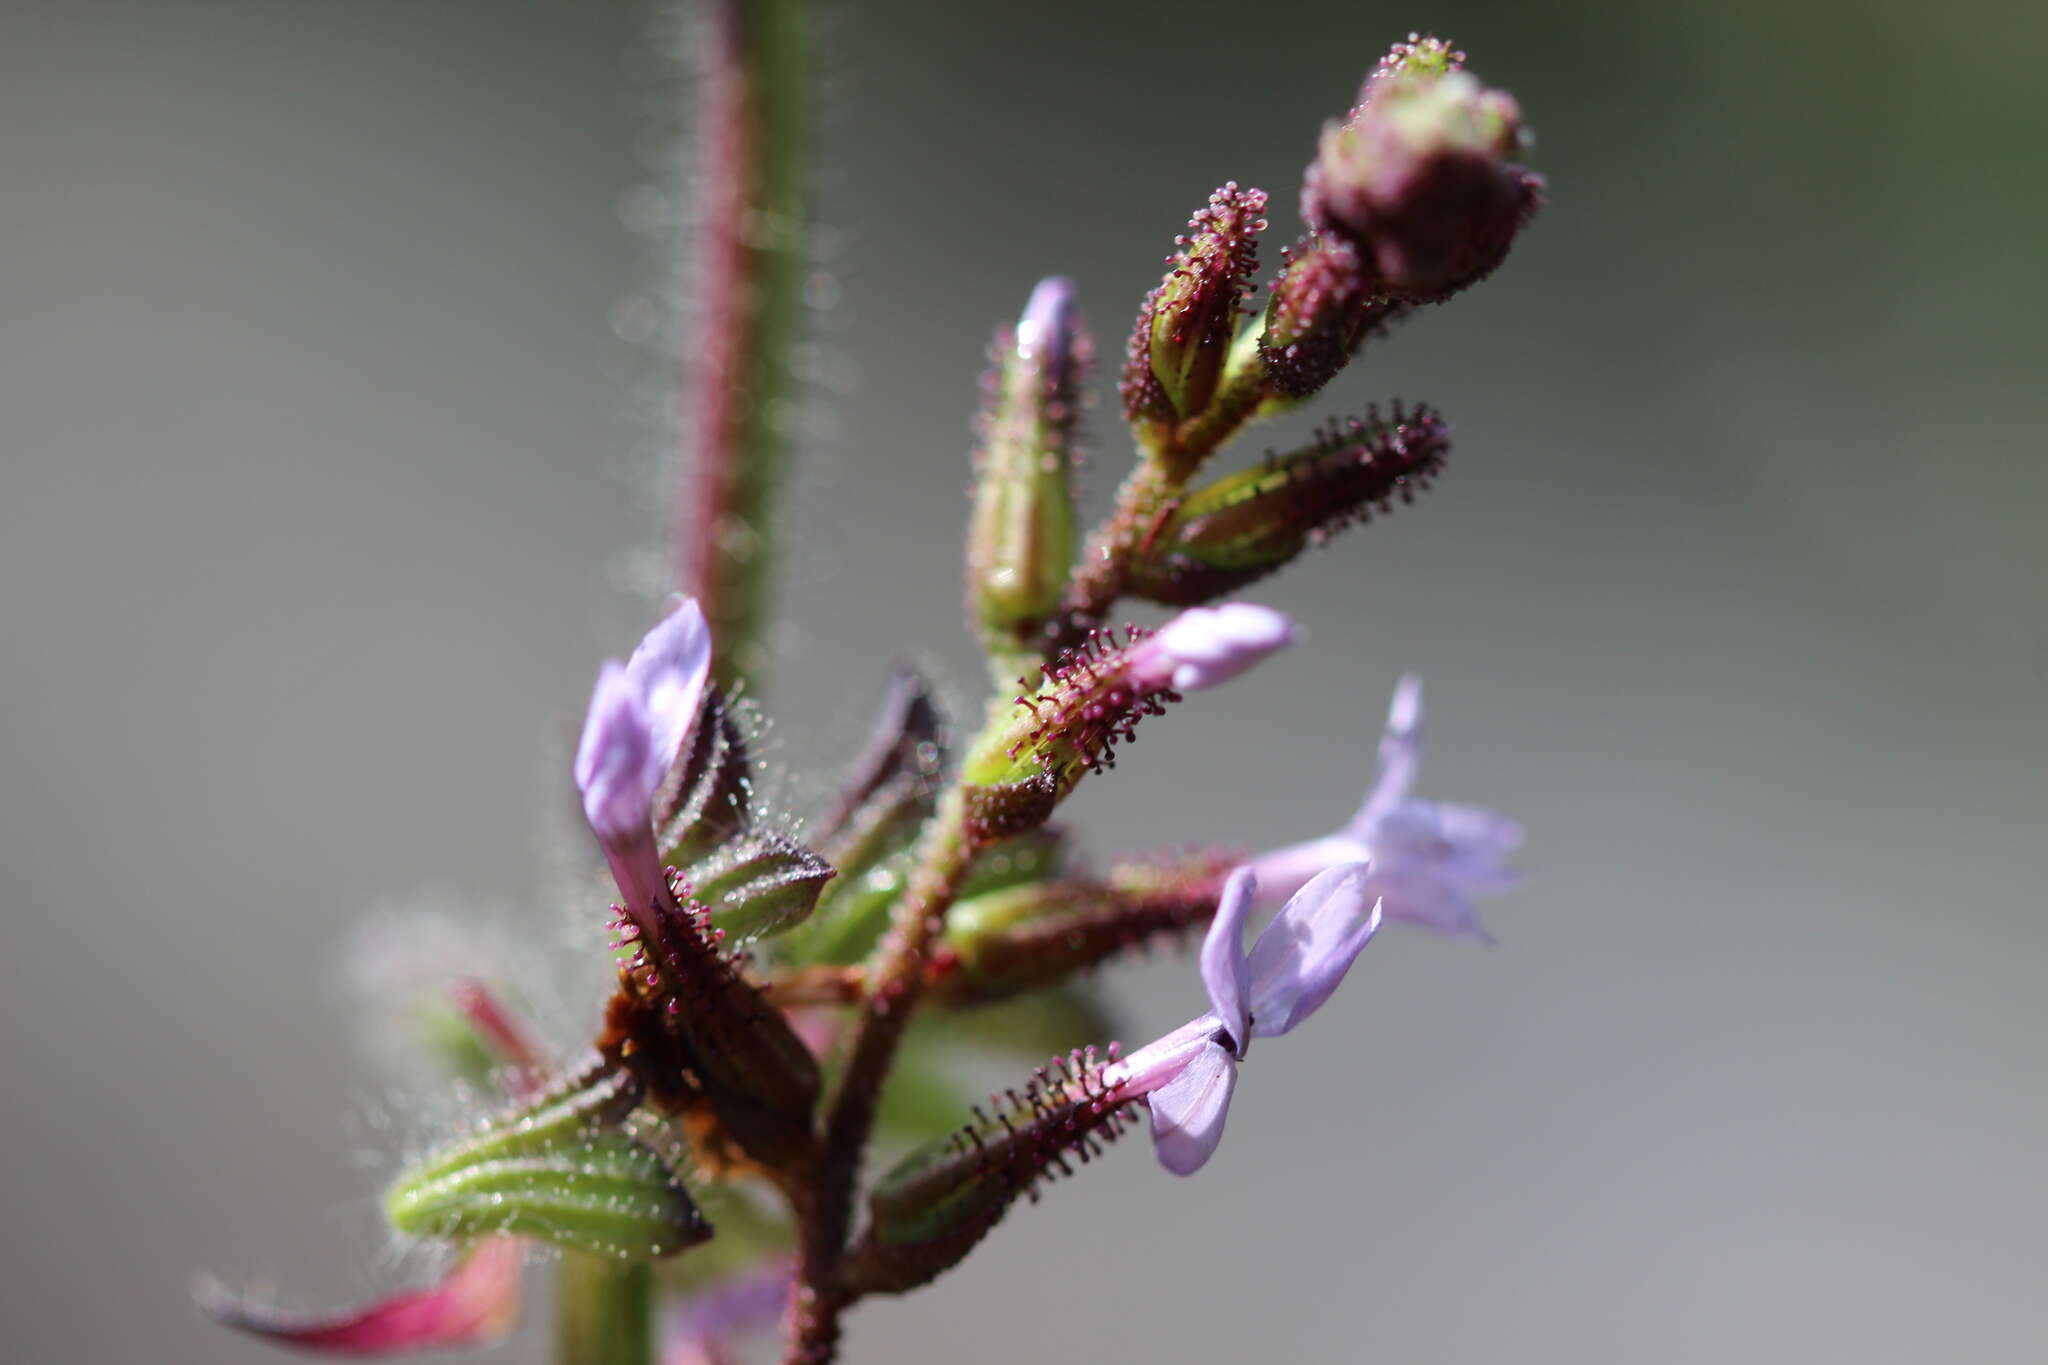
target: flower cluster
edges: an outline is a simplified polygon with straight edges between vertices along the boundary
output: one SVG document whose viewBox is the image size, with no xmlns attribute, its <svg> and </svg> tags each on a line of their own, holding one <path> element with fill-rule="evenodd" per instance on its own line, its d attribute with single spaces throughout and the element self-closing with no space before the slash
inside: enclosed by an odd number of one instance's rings
<svg viewBox="0 0 2048 1365">
<path fill-rule="evenodd" d="M 1480 84 L 1448 44 L 1413 37 L 1383 59 L 1347 115 L 1326 128 L 1300 194 L 1306 228 L 1256 306 L 1269 195 L 1228 181 L 1194 215 L 1134 320 L 1118 385 L 1134 458 L 1107 518 L 1081 536 L 1075 488 L 1094 349 L 1067 278 L 1041 281 L 1014 327 L 997 330 L 976 433 L 964 599 L 994 685 L 979 722 L 955 738 L 931 686 L 909 671 L 894 677 L 862 755 L 807 824 L 756 799 L 754 703 L 768 446 L 748 408 L 776 337 L 777 250 L 727 222 L 714 327 L 707 430 L 736 443 L 707 455 L 706 498 L 684 550 L 689 586 L 630 653 L 599 668 L 570 774 L 611 885 L 590 891 L 586 920 L 610 928 L 610 987 L 582 1038 L 543 1038 L 481 953 L 451 973 L 419 1048 L 496 1098 L 404 1166 L 384 1197 L 393 1230 L 443 1253 L 439 1279 L 337 1314 L 284 1313 L 208 1285 L 202 1301 L 223 1322 L 307 1351 L 371 1355 L 495 1340 L 515 1318 L 530 1251 L 552 1249 L 563 1360 L 650 1365 L 658 1335 L 674 1363 L 729 1360 L 734 1339 L 780 1320 L 790 1365 L 823 1365 L 837 1357 L 843 1314 L 867 1296 L 918 1289 L 956 1266 L 1008 1213 L 1142 1122 L 1167 1170 L 1191 1176 L 1212 1159 L 1254 1040 L 1289 1035 L 1328 1001 L 1385 922 L 1485 940 L 1474 901 L 1511 889 L 1521 826 L 1487 810 L 1415 797 L 1423 702 L 1415 677 L 1397 686 L 1365 802 L 1338 831 L 1247 856 L 1218 845 L 1089 863 L 1055 812 L 1075 788 L 1102 780 L 1148 719 L 1240 678 L 1298 636 L 1289 616 L 1233 595 L 1428 486 L 1447 463 L 1450 426 L 1433 408 L 1399 404 L 1325 422 L 1311 442 L 1202 481 L 1206 466 L 1249 426 L 1317 395 L 1372 336 L 1416 306 L 1444 300 L 1496 268 L 1540 201 L 1541 182 L 1513 161 L 1524 140 L 1515 101 Z M 1196 938 L 1207 1011 L 1130 1052 L 1104 1043 L 1087 976 L 1154 940 Z M 949 1053 L 968 1045 L 1049 1063 L 981 1102 L 955 1092 Z M 733 8 L 713 37 L 731 45 L 739 99 L 788 35 Z M 780 180 L 737 178 L 728 187 L 734 214 Z M 740 99 L 729 160 L 765 111 Z M 1150 627 L 1119 620 L 1124 606 L 1170 608 Z M 876 1151 L 899 1159 L 864 1182 Z M 1273 914 L 1246 948 L 1250 919 Z"/>
</svg>

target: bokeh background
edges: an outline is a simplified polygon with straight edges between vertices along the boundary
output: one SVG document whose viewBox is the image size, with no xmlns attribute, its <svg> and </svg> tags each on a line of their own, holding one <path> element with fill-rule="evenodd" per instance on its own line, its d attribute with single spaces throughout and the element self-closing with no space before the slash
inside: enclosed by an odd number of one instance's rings
<svg viewBox="0 0 2048 1365">
<path fill-rule="evenodd" d="M 1325 407 L 1426 396 L 1458 424 L 1452 469 L 1426 501 L 1316 556 L 1262 595 L 1308 624 L 1309 640 L 1248 682 L 1152 724 L 1134 759 L 1074 804 L 1097 850 L 1201 838 L 1263 845 L 1332 826 L 1362 787 L 1386 693 L 1404 668 L 1430 679 L 1429 795 L 1488 803 L 1528 822 L 1530 889 L 1492 907 L 1493 950 L 1388 933 L 1314 1028 L 1253 1060 L 1216 1163 L 1179 1183 L 1135 1149 L 1018 1215 L 938 1291 L 858 1311 L 850 1361 L 2034 1361 L 2048 1357 L 2043 835 L 2048 833 L 2042 218 L 2044 11 L 1980 2 L 1517 3 L 920 5 L 844 0 L 826 16 L 823 315 L 772 696 L 784 757 L 830 768 L 849 756 L 888 661 L 908 651 L 972 696 L 956 571 L 968 412 L 985 335 L 1046 271 L 1071 272 L 1112 349 L 1185 213 L 1226 176 L 1272 188 L 1285 241 L 1301 164 L 1381 48 L 1413 27 L 1447 32 L 1525 102 L 1554 201 L 1493 283 L 1413 323 L 1330 390 Z M 374 907 L 428 902 L 497 912 L 537 957 L 569 942 L 566 749 L 597 661 L 635 638 L 663 552 L 659 423 L 668 387 L 643 337 L 661 292 L 674 89 L 655 41 L 674 17 L 641 4 L 7 0 L 0 56 L 0 842 L 6 942 L 0 957 L 0 1358 L 24 1362 L 242 1362 L 275 1358 L 198 1320 L 186 1292 L 197 1269 L 340 1301 L 401 1275 L 375 1220 L 379 1172 L 405 1136 L 336 985 L 352 926 Z M 1119 976 L 1133 1040 L 1200 1006 L 1192 968 L 1168 958 Z M 1105 410 L 1093 483 L 1099 501 L 1125 459 Z"/>
</svg>

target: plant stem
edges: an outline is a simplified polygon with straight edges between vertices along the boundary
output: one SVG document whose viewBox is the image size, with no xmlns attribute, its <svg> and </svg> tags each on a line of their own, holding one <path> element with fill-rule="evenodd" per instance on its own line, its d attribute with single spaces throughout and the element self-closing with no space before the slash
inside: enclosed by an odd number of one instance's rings
<svg viewBox="0 0 2048 1365">
<path fill-rule="evenodd" d="M 1127 587 L 1130 557 L 1179 491 L 1180 484 L 1168 474 L 1164 460 L 1144 458 L 1120 487 L 1112 513 L 1089 538 L 1063 600 L 1061 614 L 1048 633 L 1048 656 L 1078 645 L 1102 620 Z"/>
<path fill-rule="evenodd" d="M 808 218 L 804 158 L 808 134 L 806 25 L 803 0 L 713 0 L 707 11 L 709 38 L 698 118 L 700 192 L 706 200 L 693 285 L 702 314 L 689 352 L 694 369 L 680 423 L 687 472 L 676 546 L 683 587 L 700 599 L 718 645 L 713 665 L 723 686 L 760 674 L 766 656 L 762 638 L 771 567 L 773 496 L 786 464 L 792 403 L 789 353 L 800 329 Z"/>
<path fill-rule="evenodd" d="M 798 1285 L 792 1296 L 786 1365 L 825 1365 L 835 1357 L 839 1316 L 849 1301 L 838 1281 L 839 1266 L 851 1227 L 854 1189 L 883 1083 L 924 985 L 924 966 L 973 860 L 974 847 L 965 830 L 963 790 L 956 785 L 942 798 L 919 847 L 916 867 L 888 932 L 867 970 L 865 998 L 854 1022 L 845 1066 L 828 1110 L 813 1199 L 804 1213 Z"/>
<path fill-rule="evenodd" d="M 1140 432 L 1139 463 L 1120 488 L 1111 514 L 1089 537 L 1063 597 L 1060 613 L 1045 631 L 1045 655 L 1050 658 L 1083 642 L 1089 630 L 1098 627 L 1128 586 L 1131 558 L 1172 509 L 1199 466 L 1257 415 L 1267 394 L 1257 347 L 1258 328 L 1247 328 L 1237 339 L 1217 394 L 1204 412 L 1168 432 L 1149 437 Z"/>
<path fill-rule="evenodd" d="M 576 1252 L 566 1252 L 557 1273 L 556 1365 L 652 1365 L 653 1272 L 649 1264 L 616 1261 Z"/>
</svg>

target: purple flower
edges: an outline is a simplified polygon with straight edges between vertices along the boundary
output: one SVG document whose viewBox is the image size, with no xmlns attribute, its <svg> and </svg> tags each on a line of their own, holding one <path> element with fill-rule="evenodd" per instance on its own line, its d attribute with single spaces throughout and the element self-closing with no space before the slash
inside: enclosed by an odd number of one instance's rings
<svg viewBox="0 0 2048 1365">
<path fill-rule="evenodd" d="M 652 829 L 654 797 L 675 763 L 681 745 L 696 716 L 710 668 L 711 641 L 703 613 L 694 600 L 686 599 L 648 633 L 627 662 L 607 661 L 600 670 L 573 768 L 588 822 L 597 835 L 623 897 L 624 908 L 644 929 L 653 929 L 653 909 L 671 900 Z"/>
<path fill-rule="evenodd" d="M 1285 896 L 1331 865 L 1364 861 L 1372 864 L 1367 894 L 1382 901 L 1389 919 L 1490 941 L 1477 916 L 1473 899 L 1512 890 L 1520 880 L 1504 861 L 1524 840 L 1518 822 L 1479 807 L 1432 802 L 1408 796 L 1420 764 L 1422 695 L 1420 679 L 1410 674 L 1396 688 L 1379 751 L 1378 768 L 1362 806 L 1347 824 L 1334 834 L 1262 853 L 1249 864 L 1273 897 Z"/>
<path fill-rule="evenodd" d="M 1255 899 L 1257 882 L 1249 868 L 1239 868 L 1225 883 L 1218 909 L 1204 942 L 1199 963 L 1213 1010 L 1108 1068 L 1103 1077 L 1115 1099 L 1144 1099 L 1149 1107 L 1156 1152 L 1162 1164 L 1175 1174 L 1190 1175 L 1204 1165 L 1221 1140 L 1238 1064 L 1247 1054 L 1252 1037 L 1285 1035 L 1328 1000 L 1381 922 L 1381 910 L 1369 898 L 1370 869 L 1354 863 L 1322 870 L 1295 893 L 1246 954 L 1242 946 L 1243 927 Z"/>
<path fill-rule="evenodd" d="M 1227 603 L 1219 606 L 1188 608 L 1133 647 L 1129 660 L 1129 678 L 1140 690 L 1202 691 L 1234 679 L 1265 657 L 1292 642 L 1294 626 L 1288 617 L 1267 607 L 1246 603 Z"/>
</svg>

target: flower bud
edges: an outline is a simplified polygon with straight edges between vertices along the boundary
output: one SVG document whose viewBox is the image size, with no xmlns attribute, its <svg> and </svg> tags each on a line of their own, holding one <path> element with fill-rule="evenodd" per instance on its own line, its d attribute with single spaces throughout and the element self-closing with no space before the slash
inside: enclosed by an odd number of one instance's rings
<svg viewBox="0 0 2048 1365">
<path fill-rule="evenodd" d="M 1166 605 L 1191 606 L 1236 590 L 1284 566 L 1305 549 L 1398 500 L 1409 502 L 1441 468 L 1449 447 L 1447 423 L 1429 407 L 1406 411 L 1397 404 L 1388 420 L 1373 411 L 1364 419 L 1327 427 L 1311 445 L 1229 476 L 1187 495 L 1133 559 L 1131 589 L 1135 594 Z"/>
<path fill-rule="evenodd" d="M 1135 424 L 1170 424 L 1198 415 L 1209 406 L 1224 370 L 1257 261 L 1256 238 L 1266 227 L 1267 194 L 1258 189 L 1240 190 L 1234 181 L 1219 188 L 1176 240 L 1177 251 L 1168 260 L 1168 271 L 1141 307 L 1129 344 L 1120 389 L 1127 418 Z"/>
<path fill-rule="evenodd" d="M 1524 141 L 1519 108 L 1511 94 L 1488 88 L 1462 68 L 1462 56 L 1434 38 L 1398 45 L 1373 75 L 1345 122 L 1327 124 L 1302 192 L 1302 214 L 1313 229 L 1353 243 L 1381 293 L 1414 303 L 1439 301 L 1484 277 L 1504 259 L 1517 232 L 1541 204 L 1542 179 L 1511 160 Z"/>
<path fill-rule="evenodd" d="M 1017 328 L 1000 330 L 992 347 L 992 366 L 984 384 L 984 405 L 977 423 L 977 479 L 968 544 L 969 607 L 991 645 L 1028 641 L 1057 606 L 1073 558 L 1074 518 L 1071 489 L 1079 410 L 1091 348 L 1074 308 L 1072 281 L 1056 277 L 1040 281 Z"/>
<path fill-rule="evenodd" d="M 398 1232 L 426 1237 L 460 1240 L 499 1232 L 539 1238 L 569 1249 L 624 1259 L 651 1259 L 671 1255 L 708 1238 L 712 1233 L 664 1156 L 627 1130 L 628 1116 L 640 1093 L 630 1078 L 618 1072 L 582 1076 L 537 1102 L 501 1118 L 405 1172 L 386 1198 L 387 1215 Z"/>
<path fill-rule="evenodd" d="M 882 1178 L 870 1198 L 870 1229 L 850 1256 L 847 1279 L 863 1293 L 902 1292 L 923 1284 L 960 1261 L 999 1220 L 1020 1193 L 1037 1201 L 1039 1184 L 1073 1172 L 1070 1156 L 1086 1165 L 1123 1131 L 1132 1117 L 1129 1103 L 1103 1085 L 1101 1063 L 1091 1047 L 1041 1066 L 1023 1088 L 992 1095 L 987 1108 L 975 1107 L 972 1122 L 947 1137 L 913 1152 Z"/>
<path fill-rule="evenodd" d="M 690 897 L 708 908 L 711 925 L 733 943 L 744 943 L 790 930 L 808 918 L 828 882 L 836 875 L 835 869 L 810 850 L 784 836 L 764 830 L 750 830 L 730 840 L 707 857 L 690 865 L 684 875 Z"/>
<path fill-rule="evenodd" d="M 1261 365 L 1270 390 L 1284 398 L 1304 398 L 1316 392 L 1347 364 L 1357 338 L 1367 325 L 1367 305 L 1373 298 L 1372 282 L 1352 245 L 1338 238 L 1311 234 L 1286 251 L 1286 265 L 1274 284 L 1259 345 Z"/>
<path fill-rule="evenodd" d="M 1127 890 L 1109 882 L 1075 879 L 1026 884 L 968 899 L 955 906 L 947 921 L 946 943 L 958 958 L 944 986 L 955 999 L 982 1001 L 1040 989 L 1073 977 L 1141 944 L 1208 923 L 1214 911 L 1219 871 L 1203 863 L 1190 875 L 1162 880 L 1159 886 Z"/>
<path fill-rule="evenodd" d="M 1092 632 L 1086 644 L 1041 667 L 1043 682 L 1033 693 L 1016 698 L 1018 710 L 1007 725 L 992 726 L 967 758 L 963 769 L 967 823 L 971 837 L 982 843 L 1011 837 L 1039 825 L 1085 773 L 1113 766 L 1116 745 L 1131 740 L 1142 717 L 1163 714 L 1165 704 L 1232 679 L 1292 639 L 1292 623 L 1280 613 L 1247 603 L 1183 612 L 1154 633 L 1130 627 L 1120 644 L 1109 631 Z"/>
</svg>

